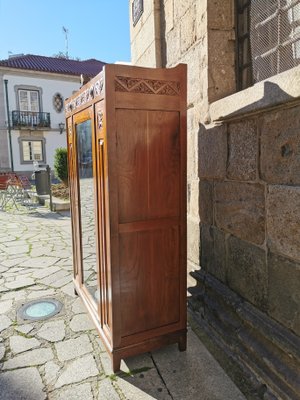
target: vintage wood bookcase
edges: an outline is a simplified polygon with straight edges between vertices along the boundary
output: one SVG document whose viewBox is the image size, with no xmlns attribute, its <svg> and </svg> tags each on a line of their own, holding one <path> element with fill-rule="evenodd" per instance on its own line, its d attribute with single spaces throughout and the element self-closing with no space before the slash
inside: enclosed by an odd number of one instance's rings
<svg viewBox="0 0 300 400">
<path fill-rule="evenodd" d="M 111 357 L 114 372 L 119 370 L 122 358 L 149 351 L 170 343 L 178 343 L 180 350 L 185 350 L 186 346 L 186 66 L 181 64 L 171 69 L 154 69 L 120 65 L 106 65 L 103 71 L 67 100 L 65 106 L 66 117 L 73 242 L 75 292 L 80 295 Z"/>
</svg>

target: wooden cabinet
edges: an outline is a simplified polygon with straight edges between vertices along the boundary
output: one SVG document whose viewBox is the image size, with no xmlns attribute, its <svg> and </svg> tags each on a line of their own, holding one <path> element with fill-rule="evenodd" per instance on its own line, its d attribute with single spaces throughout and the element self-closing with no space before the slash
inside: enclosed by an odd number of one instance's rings
<svg viewBox="0 0 300 400">
<path fill-rule="evenodd" d="M 178 343 L 180 351 L 186 348 L 186 65 L 180 65 L 171 69 L 153 69 L 119 65 L 106 65 L 104 70 L 66 101 L 66 114 L 73 242 L 75 290 L 81 297 L 111 357 L 114 371 L 119 370 L 121 359 L 171 343 Z"/>
</svg>

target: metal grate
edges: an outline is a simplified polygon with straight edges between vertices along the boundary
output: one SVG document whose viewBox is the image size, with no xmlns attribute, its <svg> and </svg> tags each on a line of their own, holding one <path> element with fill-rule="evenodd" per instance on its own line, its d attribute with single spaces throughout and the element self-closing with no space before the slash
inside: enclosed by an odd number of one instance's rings
<svg viewBox="0 0 300 400">
<path fill-rule="evenodd" d="M 238 63 L 238 89 L 242 89 L 267 78 L 294 67 L 300 64 L 300 0 L 237 0 L 237 32 L 238 54 L 237 65 Z"/>
<path fill-rule="evenodd" d="M 251 0 L 236 0 L 236 11 L 237 19 L 236 23 L 237 31 L 237 80 L 238 91 L 252 85 L 253 81 L 252 70 L 251 49 L 250 42 L 250 10 Z"/>
</svg>

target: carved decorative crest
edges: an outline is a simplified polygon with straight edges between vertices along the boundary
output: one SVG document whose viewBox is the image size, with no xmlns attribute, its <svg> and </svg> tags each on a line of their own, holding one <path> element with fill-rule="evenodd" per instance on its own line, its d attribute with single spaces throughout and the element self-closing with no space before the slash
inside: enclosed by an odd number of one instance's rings
<svg viewBox="0 0 300 400">
<path fill-rule="evenodd" d="M 133 78 L 121 76 L 117 76 L 115 79 L 115 91 L 126 92 L 140 93 L 147 94 L 154 94 L 175 96 L 179 95 L 180 91 L 180 83 L 175 81 L 171 81 L 151 80 L 147 79 Z"/>
<path fill-rule="evenodd" d="M 103 113 L 102 111 L 98 111 L 97 116 L 97 121 L 98 129 L 101 129 L 103 126 Z"/>
<path fill-rule="evenodd" d="M 103 77 L 102 77 L 98 80 L 91 86 L 83 92 L 70 102 L 66 104 L 65 111 L 66 113 L 71 112 L 95 98 L 99 96 L 103 93 L 104 84 Z"/>
</svg>

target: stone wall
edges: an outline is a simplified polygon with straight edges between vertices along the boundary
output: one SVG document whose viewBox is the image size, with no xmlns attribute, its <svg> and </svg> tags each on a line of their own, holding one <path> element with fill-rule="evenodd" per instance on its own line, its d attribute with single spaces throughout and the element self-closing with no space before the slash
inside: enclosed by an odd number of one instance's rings
<svg viewBox="0 0 300 400">
<path fill-rule="evenodd" d="M 201 23 L 202 29 L 207 31 L 208 50 L 207 57 L 207 62 L 208 88 L 204 95 L 210 103 L 235 92 L 236 91 L 235 70 L 235 25 L 234 0 L 207 0 L 207 24 Z M 203 2 L 200 0 L 199 3 Z"/>
<path fill-rule="evenodd" d="M 137 24 L 133 27 L 132 12 L 132 6 L 133 0 L 129 0 L 130 20 L 131 53 L 131 60 L 134 65 L 150 67 L 161 67 L 161 45 L 160 40 L 161 36 L 160 29 L 160 0 L 151 0 L 143 1 L 143 12 Z"/>
<path fill-rule="evenodd" d="M 225 350 L 246 369 L 250 376 L 254 374 L 266 398 L 297 399 L 300 388 L 300 383 L 297 377 L 300 368 L 300 188 L 300 69 L 298 67 L 245 90 L 209 104 L 209 117 L 206 124 L 202 123 L 199 133 L 199 204 L 201 227 L 200 264 L 202 270 L 191 273 L 198 283 L 191 291 L 190 309 L 194 317 Z"/>
<path fill-rule="evenodd" d="M 259 382 L 264 398 L 296 399 L 300 384 L 296 377 L 300 367 L 300 176 L 300 67 L 282 74 L 236 94 L 234 13 L 232 0 L 161 0 L 160 5 L 161 65 L 171 67 L 181 62 L 187 63 L 188 69 L 188 264 L 197 285 L 191 288 L 190 311 L 195 318 L 219 344 Z M 140 30 L 135 36 L 135 45 L 143 35 Z M 133 52 L 133 62 L 141 59 Z M 133 28 L 137 31 L 142 27 Z"/>
<path fill-rule="evenodd" d="M 188 165 L 187 169 L 188 199 L 188 264 L 190 270 L 198 268 L 199 264 L 200 234 L 199 205 L 199 173 L 198 175 L 199 163 L 198 154 L 199 124 L 200 120 L 205 120 L 208 109 L 208 99 L 206 95 L 208 89 L 207 62 L 207 30 L 205 29 L 207 16 L 207 8 L 206 1 L 193 1 L 167 0 L 162 2 L 161 17 L 162 52 L 162 60 L 163 66 L 170 67 L 174 66 L 179 63 L 186 63 L 188 67 L 188 108 L 187 115 L 188 139 L 187 143 L 188 147 Z"/>
<path fill-rule="evenodd" d="M 203 126 L 200 132 L 200 180 L 201 257 L 200 264 L 203 269 L 223 282 L 236 293 L 300 336 L 300 172 L 300 105 L 291 108 L 266 112 L 261 115 L 227 123 L 213 128 Z"/>
</svg>

